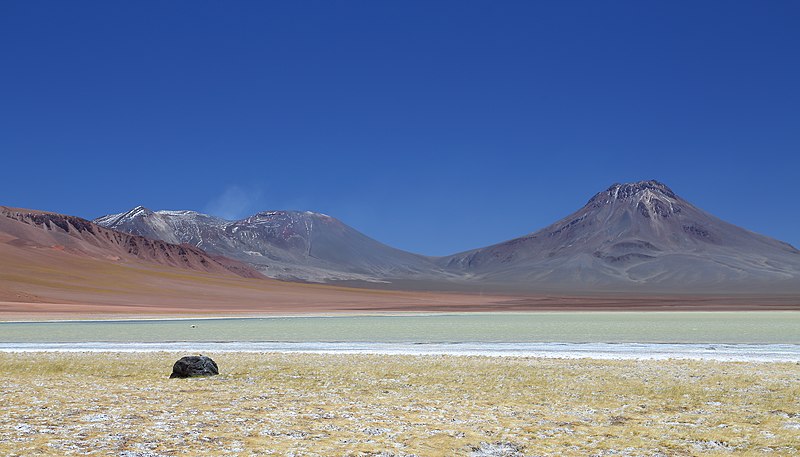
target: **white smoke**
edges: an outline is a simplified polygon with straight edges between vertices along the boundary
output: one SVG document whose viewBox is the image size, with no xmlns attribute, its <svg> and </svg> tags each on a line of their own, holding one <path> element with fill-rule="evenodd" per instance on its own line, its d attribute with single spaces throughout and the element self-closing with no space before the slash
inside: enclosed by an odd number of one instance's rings
<svg viewBox="0 0 800 457">
<path fill-rule="evenodd" d="M 260 210 L 260 206 L 263 193 L 260 189 L 250 188 L 244 188 L 235 184 L 226 188 L 220 195 L 209 201 L 204 210 L 205 213 L 230 220 L 235 220 L 247 216 Z"/>
</svg>

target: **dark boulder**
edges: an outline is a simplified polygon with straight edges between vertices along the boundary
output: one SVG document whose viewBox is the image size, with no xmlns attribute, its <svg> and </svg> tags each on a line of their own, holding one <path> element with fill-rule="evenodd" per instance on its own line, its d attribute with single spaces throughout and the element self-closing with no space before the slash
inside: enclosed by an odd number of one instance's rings
<svg viewBox="0 0 800 457">
<path fill-rule="evenodd" d="M 200 355 L 201 356 L 185 356 L 178 360 L 173 366 L 173 371 L 169 378 L 185 378 L 203 376 L 208 376 L 219 375 L 218 365 L 209 357 Z"/>
</svg>

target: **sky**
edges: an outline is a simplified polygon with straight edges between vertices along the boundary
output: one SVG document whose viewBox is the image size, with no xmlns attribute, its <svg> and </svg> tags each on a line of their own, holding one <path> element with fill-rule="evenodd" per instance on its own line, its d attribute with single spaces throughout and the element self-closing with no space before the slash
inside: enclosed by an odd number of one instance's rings
<svg viewBox="0 0 800 457">
<path fill-rule="evenodd" d="M 488 245 L 538 230 L 571 213 L 613 183 L 657 179 L 697 206 L 729 222 L 800 247 L 800 1 L 556 1 L 357 1 L 223 2 L 211 1 L 129 2 L 0 1 L 0 205 L 46 210 L 92 218 L 142 205 L 152 209 L 192 209 L 234 219 L 264 210 L 292 209 L 324 212 L 391 246 L 427 255 L 443 255 Z"/>
</svg>

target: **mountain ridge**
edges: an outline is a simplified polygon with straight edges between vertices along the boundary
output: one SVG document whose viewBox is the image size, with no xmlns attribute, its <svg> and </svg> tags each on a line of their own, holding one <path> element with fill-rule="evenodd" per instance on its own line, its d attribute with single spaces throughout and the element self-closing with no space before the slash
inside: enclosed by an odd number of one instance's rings
<svg viewBox="0 0 800 457">
<path fill-rule="evenodd" d="M 308 211 L 274 210 L 262 211 L 241 219 L 232 221 L 188 210 L 164 210 L 154 211 L 138 206 L 126 212 L 108 215 L 95 219 L 98 224 L 138 235 L 197 246 L 212 254 L 220 255 L 248 263 L 266 275 L 273 278 L 314 282 L 351 281 L 382 282 L 388 277 L 445 276 L 429 257 L 400 250 L 381 243 L 348 226 L 339 220 L 325 214 Z"/>
<path fill-rule="evenodd" d="M 592 196 L 579 210 L 541 229 L 513 239 L 447 256 L 431 257 L 410 253 L 384 245 L 330 216 L 306 211 L 263 211 L 237 221 L 230 221 L 191 211 L 151 211 L 143 207 L 96 219 L 98 223 L 140 235 L 191 244 L 211 252 L 251 264 L 267 276 L 284 279 L 318 282 L 340 281 L 397 284 L 427 283 L 439 288 L 486 287 L 501 290 L 631 290 L 671 291 L 736 290 L 752 287 L 800 289 L 800 251 L 791 245 L 728 223 L 696 207 L 678 195 L 665 184 L 655 179 L 628 183 L 616 183 Z"/>
<path fill-rule="evenodd" d="M 220 256 L 211 256 L 194 246 L 177 244 L 130 234 L 109 229 L 82 218 L 50 212 L 0 206 L 0 231 L 11 239 L 7 242 L 15 246 L 39 249 L 43 248 L 61 250 L 92 258 L 101 258 L 116 261 L 125 261 L 138 260 L 166 266 L 188 269 L 218 274 L 231 274 L 247 278 L 264 277 L 246 265 Z"/>
</svg>

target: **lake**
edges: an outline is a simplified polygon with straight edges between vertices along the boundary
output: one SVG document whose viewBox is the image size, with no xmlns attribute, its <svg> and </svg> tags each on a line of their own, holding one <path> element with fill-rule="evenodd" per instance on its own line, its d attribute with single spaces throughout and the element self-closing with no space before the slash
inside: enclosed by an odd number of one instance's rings
<svg viewBox="0 0 800 457">
<path fill-rule="evenodd" d="M 437 343 L 697 343 L 800 344 L 800 312 L 541 312 L 537 313 L 485 313 L 342 316 L 134 320 L 21 322 L 0 322 L 0 343 L 69 343 L 92 342 L 141 343 L 185 342 L 272 342 L 295 343 L 324 342 Z"/>
</svg>

